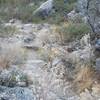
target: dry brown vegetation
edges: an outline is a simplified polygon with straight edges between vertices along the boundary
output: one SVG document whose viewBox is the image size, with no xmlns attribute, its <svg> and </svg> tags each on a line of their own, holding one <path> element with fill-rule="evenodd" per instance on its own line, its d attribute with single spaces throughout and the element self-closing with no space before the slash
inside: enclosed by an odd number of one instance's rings
<svg viewBox="0 0 100 100">
<path fill-rule="evenodd" d="M 10 47 L 12 48 L 9 47 L 4 49 L 0 52 L 0 69 L 3 70 L 1 69 L 6 69 L 13 65 L 15 65 L 18 64 L 16 65 L 23 63 L 23 62 L 25 59 L 25 54 L 23 50 L 22 51 L 20 47 Z"/>
<path fill-rule="evenodd" d="M 92 86 L 95 81 L 95 72 L 94 68 L 93 68 L 89 65 L 86 65 L 82 66 L 79 70 L 76 75 L 75 80 L 74 82 L 78 92 L 80 93 L 81 92 L 85 90 L 86 89 L 91 89 Z"/>
<path fill-rule="evenodd" d="M 64 23 L 59 26 L 56 26 L 55 30 L 56 36 L 56 37 L 58 41 L 59 42 L 63 44 L 67 42 L 67 43 L 70 42 L 74 41 L 78 39 L 78 40 L 82 38 L 84 35 L 89 33 L 90 31 L 90 30 L 89 26 L 83 23 L 74 23 L 70 21 L 65 24 Z"/>
</svg>

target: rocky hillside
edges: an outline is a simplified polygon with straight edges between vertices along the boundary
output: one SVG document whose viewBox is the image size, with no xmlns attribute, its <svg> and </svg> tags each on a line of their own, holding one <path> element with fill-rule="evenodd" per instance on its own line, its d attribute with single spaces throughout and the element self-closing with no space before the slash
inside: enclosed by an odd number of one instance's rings
<svg viewBox="0 0 100 100">
<path fill-rule="evenodd" d="M 21 20 L 25 23 L 32 22 L 36 23 L 40 23 L 41 22 L 46 23 L 46 22 L 55 24 L 56 23 L 62 22 L 64 19 L 64 13 L 69 12 L 74 8 L 76 0 L 68 0 L 68 2 L 66 2 L 66 0 L 65 1 L 65 2 L 62 0 L 48 0 L 47 4 L 46 1 L 46 0 L 19 0 L 0 0 L 0 19 L 3 21 L 8 21 L 13 18 L 15 18 Z M 35 13 L 37 9 L 39 13 Z M 39 7 L 41 8 L 39 11 Z M 50 3 L 51 2 L 53 3 Z"/>
<path fill-rule="evenodd" d="M 99 13 L 99 0 L 57 0 L 26 0 L 0 0 L 0 23 L 1 21 L 0 28 L 0 100 L 100 100 L 100 60 L 99 56 L 100 52 L 99 53 L 100 48 L 99 33 L 99 18 L 100 20 Z"/>
</svg>

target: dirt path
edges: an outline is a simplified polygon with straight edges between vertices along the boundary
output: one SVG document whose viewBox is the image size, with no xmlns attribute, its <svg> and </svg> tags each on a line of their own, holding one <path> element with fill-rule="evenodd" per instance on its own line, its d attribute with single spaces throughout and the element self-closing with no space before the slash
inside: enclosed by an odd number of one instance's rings
<svg viewBox="0 0 100 100">
<path fill-rule="evenodd" d="M 11 46 L 13 48 L 18 47 L 17 49 L 19 50 L 19 48 L 25 53 L 26 57 L 25 61 L 24 61 L 23 65 L 21 65 L 22 70 L 27 74 L 33 83 L 29 86 L 33 91 L 34 95 L 36 96 L 35 99 L 36 100 L 82 100 L 75 92 L 72 88 L 72 84 L 71 82 L 67 80 L 66 70 L 66 66 L 62 64 L 61 57 L 59 56 L 63 55 L 61 54 L 69 56 L 69 54 L 67 53 L 63 54 L 66 50 L 64 52 L 63 46 L 59 46 L 56 42 L 56 40 L 52 31 L 52 26 L 47 24 L 24 24 L 17 22 L 19 23 L 10 24 L 12 23 L 6 23 L 6 27 L 8 25 L 15 26 L 17 29 L 17 34 L 16 34 L 13 36 L 12 37 L 3 39 L 4 42 L 3 42 L 1 46 L 3 47 L 7 47 Z M 51 62 L 47 60 L 51 60 L 48 58 L 51 57 L 52 59 L 52 66 L 50 66 Z M 77 51 L 76 53 L 74 52 L 72 56 L 78 54 L 79 52 Z M 85 54 L 87 53 L 83 53 L 81 54 Z M 20 54 L 17 55 L 21 56 Z M 54 50 L 53 51 L 53 52 L 50 51 Z M 51 47 L 52 45 L 52 49 Z M 88 100 L 87 98 L 86 100 Z M 2 42 L 2 39 L 1 40 Z M 5 45 L 7 46 L 4 46 Z M 56 54 L 58 55 L 55 55 Z"/>
</svg>

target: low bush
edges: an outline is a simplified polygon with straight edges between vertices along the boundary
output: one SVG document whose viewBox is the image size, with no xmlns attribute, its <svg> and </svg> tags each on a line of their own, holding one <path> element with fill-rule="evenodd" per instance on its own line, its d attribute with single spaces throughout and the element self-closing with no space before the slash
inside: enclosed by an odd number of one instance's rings
<svg viewBox="0 0 100 100">
<path fill-rule="evenodd" d="M 64 42 L 71 42 L 75 40 L 79 39 L 83 36 L 85 35 L 83 34 L 86 34 L 90 32 L 90 28 L 87 24 L 81 23 L 68 23 L 67 25 L 63 25 L 61 28 L 61 26 L 56 29 L 57 32 L 59 36 L 61 41 Z"/>
<path fill-rule="evenodd" d="M 72 1 L 68 1 L 65 3 L 64 4 L 64 0 L 54 0 L 54 3 L 56 11 L 62 13 L 67 12 L 67 13 L 71 11 L 71 9 L 72 11 L 75 6 L 75 4 L 76 0 Z"/>
<path fill-rule="evenodd" d="M 7 1 L 9 0 L 3 0 L 5 1 L 1 0 L 0 3 L 0 18 L 5 21 L 8 21 L 13 18 L 19 19 L 26 23 L 27 22 L 31 21 L 32 23 L 33 16 L 32 18 L 32 14 L 34 10 L 34 8 L 35 10 L 37 6 L 35 5 L 31 6 L 28 4 L 32 3 L 32 0 L 11 0 Z"/>
</svg>

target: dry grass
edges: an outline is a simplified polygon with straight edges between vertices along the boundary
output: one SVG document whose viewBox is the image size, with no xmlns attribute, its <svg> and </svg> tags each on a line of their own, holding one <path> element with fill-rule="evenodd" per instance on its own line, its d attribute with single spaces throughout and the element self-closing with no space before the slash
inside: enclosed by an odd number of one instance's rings
<svg viewBox="0 0 100 100">
<path fill-rule="evenodd" d="M 11 60 L 6 57 L 2 56 L 0 56 L 0 69 L 6 69 L 10 67 L 10 63 L 12 62 L 9 61 Z"/>
<path fill-rule="evenodd" d="M 25 59 L 26 55 L 25 57 L 25 52 L 19 47 L 17 47 L 13 46 L 15 47 L 11 46 L 13 47 L 10 46 L 8 47 L 3 48 L 0 52 L 0 70 L 9 68 L 9 67 L 13 65 L 17 65 L 22 64 Z"/>
<path fill-rule="evenodd" d="M 90 32 L 90 30 L 89 26 L 83 23 L 77 23 L 77 24 L 70 21 L 68 21 L 67 24 L 61 24 L 61 25 L 56 27 L 55 29 L 56 37 L 59 39 L 57 40 L 63 44 L 64 43 L 66 43 L 71 42 L 77 40 L 77 39 L 81 39 L 84 35 Z"/>
<path fill-rule="evenodd" d="M 95 70 L 89 65 L 86 65 L 82 66 L 78 72 L 77 71 L 76 77 L 74 82 L 77 90 L 78 92 L 79 93 L 85 90 L 86 89 L 91 89 L 92 86 L 94 82 Z"/>
</svg>

